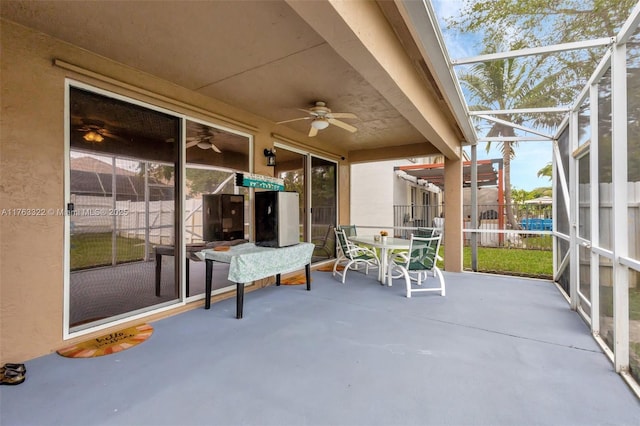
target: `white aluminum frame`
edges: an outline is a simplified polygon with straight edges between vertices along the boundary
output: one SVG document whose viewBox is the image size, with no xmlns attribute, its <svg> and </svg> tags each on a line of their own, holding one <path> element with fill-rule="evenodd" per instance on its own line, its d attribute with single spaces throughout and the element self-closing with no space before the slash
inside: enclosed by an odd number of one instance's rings
<svg viewBox="0 0 640 426">
<path fill-rule="evenodd" d="M 598 87 L 597 83 L 590 83 L 588 92 L 590 103 L 590 127 L 591 137 L 589 149 L 590 151 L 590 224 L 591 254 L 590 258 L 591 318 L 591 330 L 594 336 L 598 336 L 600 332 L 599 319 L 600 314 L 599 281 L 599 256 L 597 249 L 600 243 L 599 232 L 599 200 L 598 167 L 598 153 L 599 147 L 598 124 L 599 117 L 598 98 Z M 600 69 L 604 69 L 604 65 L 598 69 L 595 75 L 601 75 Z M 605 65 L 606 61 L 600 63 Z"/>
<path fill-rule="evenodd" d="M 628 267 L 619 262 L 620 257 L 628 257 L 628 210 L 627 201 L 628 197 L 627 184 L 627 107 L 626 44 L 614 44 L 611 63 L 612 121 L 612 172 L 614 236 L 612 242 L 614 263 L 613 280 L 614 350 L 614 365 L 617 372 L 629 369 L 629 299 L 628 284 L 629 274 Z"/>
<path fill-rule="evenodd" d="M 64 112 L 65 124 L 65 154 L 64 197 L 65 207 L 70 201 L 70 171 L 69 167 L 70 139 L 69 91 L 70 87 L 74 87 L 169 115 L 180 121 L 180 127 L 181 141 L 186 140 L 186 119 L 242 136 L 247 137 L 249 144 L 249 170 L 253 172 L 254 162 L 254 138 L 252 134 L 198 119 L 187 114 L 181 113 L 112 91 L 101 88 L 94 84 L 89 84 L 70 78 L 65 78 L 65 108 Z M 182 261 L 176 263 L 180 276 L 180 294 L 178 298 L 154 309 L 128 316 L 124 316 L 106 323 L 71 332 L 69 326 L 70 259 L 69 255 L 70 241 L 70 217 L 65 215 L 63 267 L 64 284 L 63 307 L 63 341 L 139 319 L 145 318 L 158 313 L 175 309 L 197 299 L 205 299 L 203 294 L 186 297 L 186 270 Z M 175 228 L 176 250 L 176 259 L 183 259 L 186 250 L 185 233 L 185 222 L 183 218 L 185 203 L 186 180 L 184 178 L 186 171 L 186 147 L 183 142 L 179 158 L 179 168 L 182 179 L 179 196 L 177 202 L 177 215 L 180 225 Z M 227 291 L 229 288 L 217 290 L 218 292 Z M 253 226 L 250 221 L 250 234 Z M 250 213 L 252 210 L 252 204 L 250 200 Z"/>
<path fill-rule="evenodd" d="M 117 319 L 113 321 L 76 331 L 70 331 L 69 317 L 70 297 L 70 217 L 65 214 L 64 223 L 64 257 L 63 309 L 63 341 L 122 324 L 138 319 L 144 318 L 154 314 L 174 309 L 185 304 L 184 298 L 175 299 L 174 303 L 167 304 L 155 309 Z M 108 90 L 70 78 L 65 78 L 65 109 L 64 113 L 65 123 L 65 168 L 64 199 L 65 207 L 70 201 L 70 164 L 69 160 L 70 150 L 70 117 L 69 113 L 70 103 L 70 88 L 74 87 L 136 105 L 170 115 L 180 120 L 184 116 L 173 111 Z M 176 265 L 182 277 L 181 281 L 184 287 L 185 273 L 183 262 L 177 262 Z M 184 252 L 184 244 L 177 246 L 178 251 L 177 256 Z M 184 228 L 176 228 L 176 237 L 182 232 Z M 181 158 L 180 166 L 184 172 L 184 158 Z M 184 208 L 184 204 L 180 204 L 180 208 Z"/>
<path fill-rule="evenodd" d="M 616 39 L 615 37 L 606 37 L 597 39 L 573 42 L 554 45 L 520 49 L 511 51 L 476 56 L 467 58 L 455 59 L 451 61 L 453 65 L 461 65 L 498 60 L 510 58 L 532 56 L 557 52 L 572 50 L 577 50 L 602 46 L 612 45 Z"/>
<path fill-rule="evenodd" d="M 437 30 L 431 47 L 439 48 L 448 59 L 448 70 L 442 70 L 438 75 L 450 75 L 456 84 L 456 93 L 461 94 L 454 66 L 504 59 L 607 46 L 602 58 L 585 87 L 569 108 L 563 107 L 469 111 L 463 96 L 461 97 L 469 122 L 473 116 L 500 123 L 538 135 L 538 137 L 478 137 L 475 142 L 508 142 L 553 140 L 553 175 L 552 184 L 554 195 L 560 191 L 566 201 L 567 211 L 559 212 L 556 199 L 552 205 L 553 217 L 558 219 L 558 214 L 568 214 L 570 226 L 569 236 L 554 231 L 553 250 L 557 253 L 559 239 L 568 240 L 570 245 L 569 257 L 561 260 L 553 256 L 555 277 L 565 269 L 570 258 L 570 288 L 572 309 L 579 308 L 581 296 L 587 303 L 586 297 L 579 295 L 579 246 L 590 247 L 590 324 L 593 336 L 613 362 L 616 369 L 640 398 L 640 385 L 629 375 L 629 268 L 640 272 L 640 260 L 629 258 L 627 187 L 627 115 L 626 44 L 640 26 L 640 2 L 638 2 L 616 36 L 583 41 L 503 52 L 450 60 L 440 32 Z M 600 247 L 599 210 L 598 130 L 599 126 L 598 96 L 599 80 L 611 68 L 612 136 L 613 237 L 611 250 Z M 611 259 L 613 264 L 614 346 L 612 352 L 600 337 L 599 261 L 601 257 Z M 553 113 L 568 112 L 554 137 L 492 117 L 499 115 L 545 113 Z M 580 237 L 577 227 L 579 218 L 578 181 L 578 161 L 585 153 L 589 151 L 590 191 L 590 242 Z M 578 131 L 578 119 L 580 107 L 589 99 L 591 138 L 587 149 L 575 151 L 579 144 Z M 557 140 L 568 127 L 569 134 L 570 153 L 569 160 L 569 182 L 566 181 Z M 436 22 L 432 6 L 428 2 L 425 6 L 432 24 Z M 406 10 L 416 11 L 409 0 L 400 0 Z"/>
</svg>

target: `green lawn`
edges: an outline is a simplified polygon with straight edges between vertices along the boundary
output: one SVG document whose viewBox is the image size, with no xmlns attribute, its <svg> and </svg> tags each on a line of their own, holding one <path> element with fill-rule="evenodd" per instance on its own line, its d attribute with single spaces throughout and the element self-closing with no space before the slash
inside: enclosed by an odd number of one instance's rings
<svg viewBox="0 0 640 426">
<path fill-rule="evenodd" d="M 553 276 L 553 261 L 552 252 L 538 249 L 532 250 L 526 249 L 504 248 L 478 247 L 478 271 L 537 277 L 551 279 Z M 471 269 L 471 247 L 464 247 L 463 254 L 463 267 L 466 269 Z"/>
<path fill-rule="evenodd" d="M 522 239 L 524 243 L 528 249 L 533 249 L 552 250 L 552 246 L 553 240 L 551 235 L 531 235 Z"/>
<path fill-rule="evenodd" d="M 77 234 L 71 236 L 71 251 L 70 264 L 71 270 L 75 270 L 108 265 L 112 264 L 112 233 L 91 233 L 89 234 Z M 117 263 L 123 263 L 138 260 L 142 260 L 144 255 L 144 240 L 135 238 L 128 238 L 116 236 L 117 251 Z"/>
<path fill-rule="evenodd" d="M 613 292 L 611 287 L 601 287 L 599 293 L 601 314 L 609 317 L 613 317 Z M 640 289 L 634 288 L 629 288 L 629 320 L 640 320 Z"/>
</svg>

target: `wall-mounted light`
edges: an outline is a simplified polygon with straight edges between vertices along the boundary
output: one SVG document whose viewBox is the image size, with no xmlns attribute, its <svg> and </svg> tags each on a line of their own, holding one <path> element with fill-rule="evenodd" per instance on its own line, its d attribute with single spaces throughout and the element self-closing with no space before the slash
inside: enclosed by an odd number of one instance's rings
<svg viewBox="0 0 640 426">
<path fill-rule="evenodd" d="M 266 149 L 265 147 L 264 151 L 264 155 L 266 158 L 266 162 L 267 166 L 275 166 L 276 164 L 276 159 L 275 148 L 271 149 Z"/>
</svg>

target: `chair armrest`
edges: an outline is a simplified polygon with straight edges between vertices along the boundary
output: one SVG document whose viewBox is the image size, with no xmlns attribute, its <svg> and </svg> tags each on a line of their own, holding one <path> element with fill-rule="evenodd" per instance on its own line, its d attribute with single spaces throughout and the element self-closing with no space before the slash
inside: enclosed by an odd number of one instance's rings
<svg viewBox="0 0 640 426">
<path fill-rule="evenodd" d="M 373 250 L 370 248 L 362 246 L 352 245 L 351 245 L 349 250 L 351 255 L 353 256 L 357 256 L 366 255 L 372 256 L 376 259 L 378 259 L 377 253 Z"/>
<path fill-rule="evenodd" d="M 400 252 L 392 254 L 389 259 L 390 262 L 406 264 L 409 261 L 408 252 L 404 251 L 406 252 Z"/>
</svg>

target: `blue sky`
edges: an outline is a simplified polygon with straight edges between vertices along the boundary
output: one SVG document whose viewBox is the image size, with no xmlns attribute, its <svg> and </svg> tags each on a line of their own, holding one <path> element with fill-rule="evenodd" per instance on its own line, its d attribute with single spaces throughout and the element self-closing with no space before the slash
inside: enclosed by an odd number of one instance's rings
<svg viewBox="0 0 640 426">
<path fill-rule="evenodd" d="M 519 142 L 515 149 L 516 157 L 512 162 L 511 173 L 511 186 L 520 189 L 530 190 L 540 187 L 550 187 L 552 182 L 546 177 L 538 178 L 536 173 L 552 160 L 552 147 L 551 142 Z M 448 17 L 457 16 L 464 2 L 463 0 L 431 0 L 433 7 L 440 22 L 449 55 L 453 59 L 471 57 L 479 54 L 482 48 L 480 35 L 475 34 L 464 34 L 456 33 L 447 30 L 443 20 Z M 486 143 L 479 143 L 477 151 L 478 159 L 491 159 L 502 158 L 499 143 L 493 143 L 490 152 L 486 153 Z M 469 155 L 470 149 L 465 149 Z"/>
<path fill-rule="evenodd" d="M 520 142 L 515 149 L 516 153 L 516 157 L 511 164 L 511 183 L 512 187 L 529 191 L 541 187 L 551 187 L 551 182 L 547 177 L 537 178 L 537 172 L 552 160 L 552 147 L 551 142 Z M 486 143 L 478 143 L 477 156 L 479 160 L 484 159 L 501 159 L 502 157 L 498 144 L 493 143 L 489 154 L 486 153 Z M 466 150 L 470 157 L 470 149 L 466 148 Z"/>
</svg>

